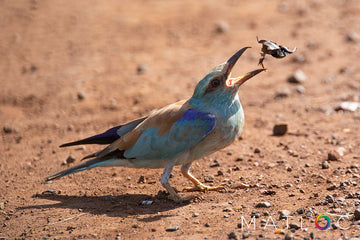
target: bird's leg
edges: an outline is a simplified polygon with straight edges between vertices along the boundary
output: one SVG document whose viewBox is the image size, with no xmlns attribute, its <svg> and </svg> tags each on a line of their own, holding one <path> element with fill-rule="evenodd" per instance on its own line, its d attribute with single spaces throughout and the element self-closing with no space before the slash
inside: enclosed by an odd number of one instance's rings
<svg viewBox="0 0 360 240">
<path fill-rule="evenodd" d="M 261 65 L 263 69 L 264 68 L 265 68 L 263 64 L 263 62 L 265 58 L 266 57 L 263 57 L 259 59 L 259 61 L 258 65 Z"/>
<path fill-rule="evenodd" d="M 179 196 L 176 192 L 173 187 L 170 186 L 169 181 L 170 174 L 173 168 L 174 165 L 171 161 L 165 168 L 161 177 L 161 183 L 166 190 L 167 190 L 169 194 L 168 198 L 178 203 L 181 203 L 189 201 L 195 198 L 197 196 L 189 196 L 184 198 Z"/>
<path fill-rule="evenodd" d="M 261 57 L 259 60 L 258 65 L 261 65 L 263 69 L 264 68 L 265 68 L 263 64 L 263 62 L 265 58 L 266 52 L 265 54 L 266 50 L 267 49 L 262 49 L 262 52 L 260 53 Z"/>
<path fill-rule="evenodd" d="M 194 186 L 195 187 L 185 188 L 184 191 L 200 191 L 204 192 L 209 191 L 215 191 L 222 190 L 227 191 L 225 187 L 221 185 L 219 186 L 209 186 L 205 185 L 202 183 L 197 179 L 189 172 L 191 165 L 191 163 L 187 163 L 187 164 L 182 165 L 181 170 L 182 174 L 191 181 L 193 182 Z"/>
</svg>

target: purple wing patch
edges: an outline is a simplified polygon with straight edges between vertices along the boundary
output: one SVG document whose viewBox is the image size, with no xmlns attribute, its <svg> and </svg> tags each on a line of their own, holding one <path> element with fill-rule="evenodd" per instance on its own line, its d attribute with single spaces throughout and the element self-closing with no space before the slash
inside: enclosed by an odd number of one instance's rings
<svg viewBox="0 0 360 240">
<path fill-rule="evenodd" d="M 205 129 L 204 136 L 206 135 L 214 129 L 216 120 L 215 116 L 213 114 L 199 111 L 194 109 L 190 109 L 185 112 L 185 114 L 176 122 L 186 124 L 186 122 L 201 122 L 203 126 Z"/>
</svg>

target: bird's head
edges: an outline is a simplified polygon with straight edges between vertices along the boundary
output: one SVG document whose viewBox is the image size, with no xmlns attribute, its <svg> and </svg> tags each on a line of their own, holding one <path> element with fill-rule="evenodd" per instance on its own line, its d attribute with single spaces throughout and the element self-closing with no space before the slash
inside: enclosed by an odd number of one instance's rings
<svg viewBox="0 0 360 240">
<path fill-rule="evenodd" d="M 258 69 L 235 78 L 231 78 L 231 72 L 235 64 L 240 57 L 245 51 L 248 47 L 244 47 L 237 52 L 228 60 L 212 69 L 197 85 L 193 94 L 192 99 L 193 101 L 197 101 L 206 102 L 211 104 L 217 102 L 228 101 L 232 101 L 237 94 L 239 87 L 246 81 L 266 69 Z"/>
</svg>

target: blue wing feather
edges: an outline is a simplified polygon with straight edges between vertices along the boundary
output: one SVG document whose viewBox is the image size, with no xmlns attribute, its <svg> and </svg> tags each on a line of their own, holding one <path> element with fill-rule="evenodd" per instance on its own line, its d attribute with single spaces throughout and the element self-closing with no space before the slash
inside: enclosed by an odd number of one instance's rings
<svg viewBox="0 0 360 240">
<path fill-rule="evenodd" d="M 202 112 L 194 109 L 191 109 L 186 111 L 184 115 L 172 125 L 172 126 L 164 135 L 159 135 L 156 128 L 146 129 L 139 138 L 137 142 L 130 148 L 125 151 L 124 155 L 126 158 L 147 159 L 170 159 L 182 152 L 190 148 L 200 141 L 214 129 L 216 120 L 215 116 L 209 113 Z"/>
</svg>

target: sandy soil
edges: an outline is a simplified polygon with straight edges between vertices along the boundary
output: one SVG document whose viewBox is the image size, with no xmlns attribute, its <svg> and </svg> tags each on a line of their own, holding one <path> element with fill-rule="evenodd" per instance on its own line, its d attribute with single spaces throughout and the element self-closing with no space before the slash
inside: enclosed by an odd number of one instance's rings
<svg viewBox="0 0 360 240">
<path fill-rule="evenodd" d="M 337 108 L 343 101 L 360 102 L 360 96 L 360 6 L 357 0 L 247 1 L 140 1 L 74 1 L 0 0 L 0 125 L 1 129 L 0 160 L 0 239 L 226 239 L 230 238 L 269 239 L 347 239 L 360 237 L 360 221 L 355 219 L 356 209 L 360 207 L 360 110 L 344 111 Z M 239 49 L 245 46 L 252 46 L 235 67 L 234 76 L 256 69 L 260 51 L 256 36 L 278 42 L 290 48 L 296 46 L 299 50 L 284 59 L 266 58 L 264 63 L 268 70 L 242 86 L 239 92 L 245 112 L 246 120 L 242 137 L 229 147 L 193 164 L 192 171 L 200 180 L 213 179 L 212 185 L 224 183 L 229 185 L 228 192 L 198 193 L 203 201 L 196 200 L 188 204 L 177 204 L 165 199 L 160 181 L 161 169 L 98 168 L 61 179 L 47 185 L 43 181 L 46 176 L 67 167 L 64 162 L 70 155 L 75 158 L 75 165 L 85 155 L 101 148 L 97 146 L 62 149 L 57 148 L 60 144 L 86 137 L 146 114 L 154 109 L 191 96 L 195 85 L 212 67 L 226 60 Z M 182 189 L 191 185 L 175 167 L 170 183 L 186 196 Z M 321 214 L 327 215 L 332 223 L 329 229 L 321 231 L 315 225 L 315 217 Z M 287 81 L 296 70 L 301 70 L 307 77 L 307 81 L 296 84 Z M 272 136 L 273 126 L 281 123 L 288 124 L 288 133 L 279 137 Z M 237 188 L 242 181 L 252 186 L 247 190 Z M 338 153 L 337 160 L 328 159 L 328 152 Z M 143 200 L 152 200 L 152 205 L 140 205 Z M 252 216 L 256 216 L 254 225 L 247 226 Z M 281 219 L 279 211 L 288 216 L 288 229 L 286 218 Z M 268 202 L 270 206 L 256 207 L 263 202 Z M 326 223 L 323 217 L 318 224 L 325 227 Z M 141 175 L 145 179 L 144 183 L 137 183 Z M 168 231 L 177 225 L 180 230 Z M 210 167 L 217 160 L 220 165 Z"/>
</svg>

